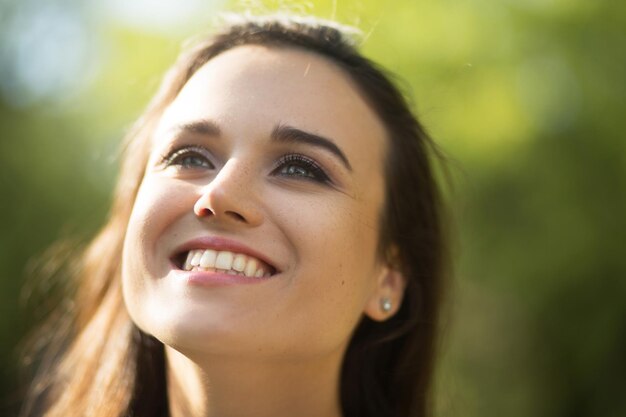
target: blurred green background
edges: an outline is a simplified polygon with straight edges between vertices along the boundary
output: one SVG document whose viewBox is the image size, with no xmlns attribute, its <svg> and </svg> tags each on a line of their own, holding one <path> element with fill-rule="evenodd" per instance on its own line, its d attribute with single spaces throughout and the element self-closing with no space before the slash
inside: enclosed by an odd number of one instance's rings
<svg viewBox="0 0 626 417">
<path fill-rule="evenodd" d="M 60 237 L 88 238 L 104 222 L 116 173 L 118 142 L 154 91 L 165 68 L 174 60 L 184 39 L 207 30 L 219 10 L 240 10 L 251 5 L 307 12 L 359 26 L 366 33 L 365 53 L 399 75 L 424 124 L 449 155 L 455 187 L 449 192 L 458 236 L 455 247 L 456 269 L 437 384 L 438 416 L 618 417 L 626 415 L 626 256 L 626 134 L 626 2 L 604 0 L 490 0 L 316 1 L 300 7 L 291 2 L 237 2 L 196 0 L 140 1 L 3 0 L 0 5 L 0 415 L 13 416 L 19 404 L 17 361 L 20 341 L 46 309 L 23 308 L 32 295 L 22 290 L 43 252 Z"/>
</svg>

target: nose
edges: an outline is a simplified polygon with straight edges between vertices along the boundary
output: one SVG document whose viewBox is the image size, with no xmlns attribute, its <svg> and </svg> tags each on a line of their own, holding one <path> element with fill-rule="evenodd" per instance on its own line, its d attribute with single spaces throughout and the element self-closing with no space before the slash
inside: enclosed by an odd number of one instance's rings
<svg viewBox="0 0 626 417">
<path fill-rule="evenodd" d="M 262 223 L 263 213 L 258 200 L 254 184 L 254 176 L 250 168 L 240 161 L 232 158 L 222 167 L 212 181 L 203 187 L 201 193 L 194 206 L 194 212 L 197 217 L 250 226 L 257 226 Z"/>
</svg>

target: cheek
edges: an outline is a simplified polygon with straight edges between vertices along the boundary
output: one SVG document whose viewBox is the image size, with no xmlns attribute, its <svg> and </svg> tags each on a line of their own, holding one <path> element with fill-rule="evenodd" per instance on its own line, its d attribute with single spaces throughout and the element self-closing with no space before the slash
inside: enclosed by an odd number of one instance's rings
<svg viewBox="0 0 626 417">
<path fill-rule="evenodd" d="M 283 209 L 280 213 L 281 223 L 297 257 L 290 285 L 296 293 L 286 311 L 293 319 L 294 327 L 305 330 L 311 339 L 331 349 L 346 341 L 362 315 L 364 307 L 375 286 L 376 270 L 375 258 L 378 239 L 378 206 L 374 203 L 351 199 L 344 195 L 331 199 L 308 200 L 305 205 L 293 200 L 290 209 Z"/>
<path fill-rule="evenodd" d="M 139 190 L 130 218 L 125 241 L 125 252 L 130 251 L 129 255 L 140 258 L 158 253 L 157 244 L 161 235 L 181 217 L 192 212 L 194 200 L 192 191 L 188 185 L 178 183 L 174 181 L 155 177 L 146 177 Z"/>
<path fill-rule="evenodd" d="M 159 237 L 163 235 L 170 226 L 187 211 L 191 210 L 186 202 L 184 188 L 171 186 L 168 182 L 146 177 L 142 183 L 135 201 L 127 229 L 123 248 L 122 271 L 122 278 L 124 298 L 127 308 L 133 319 L 140 327 L 144 328 L 144 318 L 149 316 L 150 305 L 144 300 L 152 300 L 156 284 L 155 278 L 159 277 L 169 265 L 168 253 L 159 246 Z"/>
</svg>

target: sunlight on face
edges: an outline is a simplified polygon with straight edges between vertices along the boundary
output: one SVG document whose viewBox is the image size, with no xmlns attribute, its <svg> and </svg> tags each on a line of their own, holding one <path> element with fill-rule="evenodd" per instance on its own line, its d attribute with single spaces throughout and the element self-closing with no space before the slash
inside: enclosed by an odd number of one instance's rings
<svg viewBox="0 0 626 417">
<path fill-rule="evenodd" d="M 315 54 L 295 49 L 243 46 L 224 52 L 198 70 L 167 109 L 154 134 L 150 159 L 130 220 L 123 252 L 124 299 L 131 315 L 140 328 L 176 349 L 225 355 L 264 355 L 290 358 L 342 352 L 370 299 L 376 296 L 383 265 L 376 259 L 380 217 L 384 198 L 383 164 L 386 144 L 384 128 L 347 75 L 338 66 Z"/>
</svg>

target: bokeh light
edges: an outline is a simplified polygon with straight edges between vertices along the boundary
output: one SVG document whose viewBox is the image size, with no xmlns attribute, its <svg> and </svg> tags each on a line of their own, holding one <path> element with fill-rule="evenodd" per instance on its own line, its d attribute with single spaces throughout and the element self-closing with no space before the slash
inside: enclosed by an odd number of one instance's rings
<svg viewBox="0 0 626 417">
<path fill-rule="evenodd" d="M 17 362 L 20 340 L 48 308 L 45 298 L 55 298 L 54 288 L 42 287 L 20 302 L 24 287 L 32 284 L 32 267 L 59 237 L 71 237 L 83 243 L 105 220 L 116 173 L 118 143 L 157 87 L 164 70 L 173 62 L 185 40 L 208 30 L 220 11 L 285 9 L 311 13 L 362 28 L 365 53 L 395 73 L 425 125 L 449 156 L 454 187 L 447 190 L 458 238 L 455 247 L 456 268 L 437 384 L 437 416 L 615 417 L 626 414 L 626 279 L 626 259 L 621 253 L 626 232 L 626 119 L 624 115 L 626 91 L 626 4 L 607 0 L 486 0 L 306 1 L 136 1 L 6 0 L 0 6 L 0 333 L 0 415 L 15 416 L 20 397 Z"/>
</svg>

